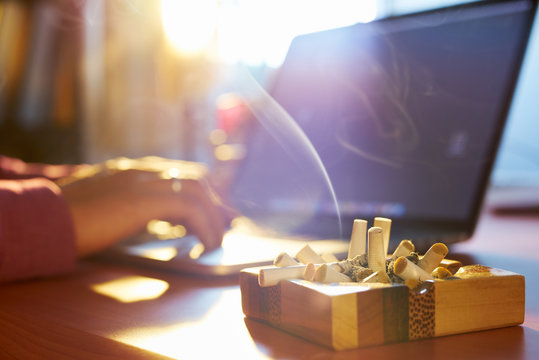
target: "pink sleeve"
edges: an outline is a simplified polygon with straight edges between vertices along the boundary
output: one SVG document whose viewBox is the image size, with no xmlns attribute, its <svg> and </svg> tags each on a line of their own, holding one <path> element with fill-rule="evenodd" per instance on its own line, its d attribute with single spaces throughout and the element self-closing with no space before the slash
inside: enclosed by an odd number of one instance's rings
<svg viewBox="0 0 539 360">
<path fill-rule="evenodd" d="M 21 179 L 39 177 L 43 177 L 54 180 L 71 174 L 77 170 L 88 165 L 54 165 L 34 163 L 27 163 L 21 160 L 0 155 L 0 179 Z"/>
<path fill-rule="evenodd" d="M 52 181 L 42 178 L 21 180 L 0 180 L 0 282 L 58 274 L 72 270 L 75 266 L 76 257 L 74 229 L 68 206 L 62 196 L 59 188 Z"/>
</svg>

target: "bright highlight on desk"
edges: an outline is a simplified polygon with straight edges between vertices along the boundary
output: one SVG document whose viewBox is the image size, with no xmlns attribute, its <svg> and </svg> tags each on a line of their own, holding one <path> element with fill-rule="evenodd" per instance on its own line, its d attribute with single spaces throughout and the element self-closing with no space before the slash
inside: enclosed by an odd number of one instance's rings
<svg viewBox="0 0 539 360">
<path fill-rule="evenodd" d="M 143 276 L 129 276 L 98 284 L 92 285 L 91 289 L 97 293 L 111 298 L 123 303 L 131 303 L 141 301 L 157 299 L 166 292 L 169 287 L 168 282 Z"/>
</svg>

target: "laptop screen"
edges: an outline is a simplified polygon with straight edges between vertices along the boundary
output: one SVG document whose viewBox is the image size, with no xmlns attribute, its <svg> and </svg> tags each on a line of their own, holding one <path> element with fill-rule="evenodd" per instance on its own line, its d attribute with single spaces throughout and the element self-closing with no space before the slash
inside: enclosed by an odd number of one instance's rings
<svg viewBox="0 0 539 360">
<path fill-rule="evenodd" d="M 485 2 L 392 18 L 296 37 L 270 91 L 271 95 L 291 116 L 307 136 L 325 167 L 338 202 L 335 207 L 331 193 L 323 179 L 323 171 L 310 166 L 305 159 L 309 151 L 293 151 L 279 138 L 262 127 L 256 128 L 250 140 L 247 157 L 237 177 L 233 193 L 238 206 L 245 214 L 288 231 L 307 226 L 323 217 L 335 219 L 338 212 L 345 220 L 378 216 L 415 221 L 440 221 L 454 223 L 475 221 L 494 158 L 524 51 L 535 8 L 533 1 Z"/>
</svg>

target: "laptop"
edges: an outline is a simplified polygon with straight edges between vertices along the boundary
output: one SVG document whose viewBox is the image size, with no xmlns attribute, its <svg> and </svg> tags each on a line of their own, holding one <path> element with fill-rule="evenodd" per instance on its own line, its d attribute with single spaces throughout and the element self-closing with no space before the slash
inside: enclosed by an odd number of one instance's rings
<svg viewBox="0 0 539 360">
<path fill-rule="evenodd" d="M 114 257 L 162 268 L 205 275 L 230 275 L 246 267 L 271 263 L 278 253 L 285 251 L 293 256 L 309 240 L 315 251 L 346 255 L 354 218 L 363 218 L 371 224 L 375 216 L 392 218 L 390 251 L 403 239 L 412 239 L 418 250 L 423 251 L 435 242 L 454 243 L 468 239 L 474 231 L 509 108 L 536 9 L 537 0 L 484 1 L 395 17 L 299 36 L 292 41 L 286 58 L 269 89 L 270 98 L 256 102 L 246 96 L 255 118 L 247 144 L 247 155 L 237 169 L 230 192 L 233 203 L 243 216 L 225 237 L 222 248 L 206 254 L 197 253 L 198 240 L 190 236 L 150 242 L 147 235 L 118 244 L 106 253 Z M 272 229 L 272 237 L 252 229 Z M 280 117 L 283 113 L 292 117 L 294 123 Z M 277 103 L 279 112 L 267 107 Z"/>
</svg>

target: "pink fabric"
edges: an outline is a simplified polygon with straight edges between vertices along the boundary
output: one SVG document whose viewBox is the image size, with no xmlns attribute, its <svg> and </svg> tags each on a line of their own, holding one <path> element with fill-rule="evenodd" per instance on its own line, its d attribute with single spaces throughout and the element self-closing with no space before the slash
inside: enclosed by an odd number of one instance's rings
<svg viewBox="0 0 539 360">
<path fill-rule="evenodd" d="M 21 160 L 0 155 L 0 179 L 19 179 L 41 177 L 47 178 L 52 180 L 69 175 L 78 169 L 88 165 L 53 165 L 45 164 L 27 163 Z"/>
<path fill-rule="evenodd" d="M 67 175 L 73 171 L 74 167 L 68 166 L 56 166 L 33 164 L 27 164 L 19 160 L 0 156 L 0 282 L 59 274 L 73 270 L 76 262 L 75 235 L 72 221 L 68 206 L 62 196 L 60 188 L 51 179 Z"/>
</svg>

